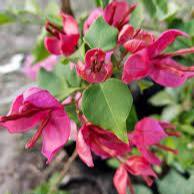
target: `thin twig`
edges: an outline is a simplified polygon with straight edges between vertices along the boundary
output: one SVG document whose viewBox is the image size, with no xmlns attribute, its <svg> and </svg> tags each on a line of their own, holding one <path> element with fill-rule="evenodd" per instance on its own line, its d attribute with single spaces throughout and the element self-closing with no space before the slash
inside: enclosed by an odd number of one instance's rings
<svg viewBox="0 0 194 194">
<path fill-rule="evenodd" d="M 65 175 L 68 171 L 69 170 L 71 165 L 76 158 L 77 157 L 77 153 L 76 148 L 73 153 L 66 163 L 65 163 L 64 167 L 55 183 L 53 184 L 48 194 L 52 194 L 52 193 L 57 191 L 57 188 L 60 183 L 63 179 Z"/>
</svg>

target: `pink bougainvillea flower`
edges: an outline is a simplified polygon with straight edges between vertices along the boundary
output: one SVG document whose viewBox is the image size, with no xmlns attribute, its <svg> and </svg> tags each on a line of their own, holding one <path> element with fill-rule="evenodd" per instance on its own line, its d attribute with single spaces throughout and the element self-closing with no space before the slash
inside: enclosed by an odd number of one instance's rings
<svg viewBox="0 0 194 194">
<path fill-rule="evenodd" d="M 135 127 L 134 131 L 128 135 L 130 140 L 132 144 L 136 146 L 141 153 L 143 154 L 144 158 L 152 164 L 154 164 L 159 165 L 161 162 L 159 158 L 152 153 L 149 149 L 151 146 L 155 146 L 162 149 L 166 151 L 169 151 L 177 155 L 177 151 L 160 144 L 161 140 L 165 139 L 168 136 L 179 136 L 179 133 L 173 131 L 175 127 L 171 124 L 166 122 L 161 122 L 156 120 L 152 118 L 146 117 L 138 122 Z"/>
<path fill-rule="evenodd" d="M 97 48 L 87 51 L 87 52 L 85 56 L 85 63 L 81 63 L 83 62 L 79 61 L 76 67 L 77 71 L 77 72 L 82 78 L 90 83 L 96 83 L 105 81 L 108 78 L 112 75 L 112 67 L 111 56 L 112 52 L 109 52 L 107 53 L 102 50 Z"/>
<path fill-rule="evenodd" d="M 26 76 L 33 80 L 35 80 L 38 72 L 39 72 L 40 68 L 43 68 L 48 71 L 52 71 L 54 67 L 57 63 L 58 61 L 58 57 L 54 55 L 52 55 L 47 58 L 35 64 L 33 64 L 34 60 L 33 56 L 27 56 L 27 57 L 24 62 L 24 67 L 22 71 L 23 71 Z"/>
<path fill-rule="evenodd" d="M 101 8 L 97 8 L 95 9 L 91 12 L 89 16 L 84 23 L 83 29 L 84 35 L 86 33 L 89 28 L 95 21 L 99 16 L 103 16 L 103 9 Z"/>
<path fill-rule="evenodd" d="M 113 181 L 116 188 L 119 194 L 127 194 L 127 186 L 129 186 L 130 192 L 132 194 L 134 194 L 135 193 L 129 177 L 128 174 L 129 173 L 136 176 L 142 176 L 143 178 L 150 187 L 154 181 L 152 180 L 158 177 L 152 169 L 150 164 L 144 157 L 140 156 L 130 156 L 128 160 L 121 164 L 119 168 L 117 170 L 114 176 Z"/>
<path fill-rule="evenodd" d="M 172 57 L 179 55 L 183 55 L 191 53 L 194 53 L 194 48 L 182 49 L 172 53 L 162 53 L 162 51 L 166 49 L 171 43 L 173 43 L 177 36 L 183 36 L 187 37 L 187 34 L 181 31 L 177 30 L 168 30 L 161 35 L 154 43 L 130 56 L 125 63 L 123 72 L 122 79 L 125 83 L 129 83 L 135 80 L 141 79 L 148 76 L 152 78 L 155 82 L 161 85 L 169 87 L 177 87 L 181 85 L 189 78 L 194 77 L 194 66 L 190 67 L 186 67 L 176 62 Z"/>
<path fill-rule="evenodd" d="M 122 29 L 119 34 L 118 39 L 118 43 L 123 45 L 126 50 L 132 53 L 134 53 L 146 47 L 152 43 L 153 43 L 155 39 L 152 33 L 147 32 L 140 29 L 139 30 L 135 30 L 132 25 L 126 24 Z"/>
<path fill-rule="evenodd" d="M 115 0 L 108 4 L 104 11 L 104 18 L 107 23 L 117 28 L 119 29 L 117 30 L 121 30 L 122 27 L 129 22 L 130 17 L 130 13 L 136 8 L 136 4 L 129 5 L 127 1 L 123 0 L 122 1 L 116 0 Z"/>
<path fill-rule="evenodd" d="M 81 127 L 81 128 L 78 133 L 77 142 L 77 151 L 79 156 L 83 161 L 85 163 L 90 167 L 94 167 L 91 150 L 92 151 L 97 155 L 103 158 L 103 159 L 111 157 L 123 155 L 125 153 L 130 151 L 130 146 L 120 140 L 111 132 L 98 127 L 91 124 L 86 124 Z"/>
<path fill-rule="evenodd" d="M 46 26 L 46 30 L 52 35 L 46 37 L 44 42 L 45 44 L 45 46 L 50 53 L 56 55 L 62 55 L 68 56 L 72 54 L 75 50 L 75 46 L 76 47 L 80 36 L 79 33 L 78 25 L 76 21 L 72 16 L 62 13 L 61 12 L 61 16 L 63 21 L 63 27 L 62 29 L 49 21 L 47 21 Z"/>
<path fill-rule="evenodd" d="M 50 162 L 55 153 L 68 141 L 70 133 L 70 121 L 67 115 L 64 111 L 64 107 L 47 91 L 36 87 L 32 87 L 24 92 L 24 93 L 20 95 L 15 99 L 7 116 L 0 116 L 0 125 L 8 129 L 9 133 L 24 133 L 29 131 L 29 130 L 39 124 L 39 127 L 32 138 L 26 143 L 26 148 L 31 148 L 36 143 L 40 136 L 42 136 L 42 153 L 48 160 Z"/>
</svg>

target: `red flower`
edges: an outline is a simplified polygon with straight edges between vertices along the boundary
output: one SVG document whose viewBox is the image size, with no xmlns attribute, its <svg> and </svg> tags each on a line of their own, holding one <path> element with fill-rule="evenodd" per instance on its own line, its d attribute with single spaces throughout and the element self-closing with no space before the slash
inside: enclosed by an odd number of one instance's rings
<svg viewBox="0 0 194 194">
<path fill-rule="evenodd" d="M 181 31 L 177 30 L 168 30 L 161 35 L 157 40 L 146 48 L 139 51 L 129 57 L 125 63 L 123 72 L 122 79 L 125 83 L 130 83 L 131 81 L 141 79 L 148 76 L 152 78 L 155 82 L 161 85 L 169 87 L 176 87 L 181 85 L 189 78 L 194 77 L 194 67 L 186 67 L 176 62 L 172 57 L 178 55 L 182 55 L 190 53 L 194 53 L 194 48 L 182 49 L 172 53 L 168 53 L 164 54 L 160 53 L 167 48 L 167 46 L 174 42 L 177 36 L 187 36 L 187 34 Z"/>
<path fill-rule="evenodd" d="M 42 153 L 48 160 L 49 163 L 52 158 L 64 144 L 68 141 L 70 134 L 70 121 L 65 111 L 63 106 L 47 91 L 39 88 L 34 87 L 29 89 L 15 99 L 7 116 L 0 116 L 0 125 L 7 128 L 10 133 L 23 133 L 27 132 L 37 125 L 39 124 L 39 128 L 31 139 L 26 143 L 26 148 L 31 148 L 36 143 L 38 139 L 42 136 Z"/>
<path fill-rule="evenodd" d="M 116 188 L 119 194 L 127 194 L 127 186 L 128 184 L 131 194 L 134 194 L 134 190 L 129 177 L 128 174 L 129 173 L 136 176 L 142 176 L 143 178 L 149 186 L 151 186 L 153 182 L 153 178 L 157 178 L 157 176 L 153 170 L 152 169 L 149 162 L 143 157 L 141 156 L 131 156 L 125 161 L 121 165 L 117 170 L 114 176 L 113 181 Z"/>
<path fill-rule="evenodd" d="M 104 18 L 107 23 L 117 28 L 119 29 L 117 30 L 121 30 L 122 27 L 129 22 L 130 16 L 129 16 L 132 11 L 136 8 L 136 4 L 129 6 L 128 2 L 124 0 L 120 1 L 119 0 L 115 0 L 108 4 L 104 11 Z"/>
<path fill-rule="evenodd" d="M 90 167 L 94 167 L 91 151 L 92 151 L 97 155 L 101 156 L 103 159 L 111 157 L 123 155 L 125 153 L 130 151 L 130 148 L 128 144 L 126 144 L 120 140 L 111 132 L 98 127 L 91 124 L 86 124 L 81 127 L 81 128 L 78 133 L 77 142 L 77 151 L 80 157 L 83 161 L 85 163 Z"/>
<path fill-rule="evenodd" d="M 144 31 L 140 29 L 139 30 L 135 30 L 132 25 L 126 24 L 122 29 L 119 34 L 118 40 L 119 44 L 123 44 L 124 48 L 128 51 L 132 53 L 134 53 L 146 47 L 152 43 L 153 43 L 155 39 L 153 35 L 153 34 Z"/>
<path fill-rule="evenodd" d="M 136 146 L 141 153 L 143 154 L 144 158 L 152 164 L 160 165 L 160 161 L 157 156 L 156 156 L 148 149 L 152 146 L 156 146 L 164 150 L 174 152 L 172 153 L 177 154 L 177 151 L 170 148 L 164 146 L 160 144 L 161 140 L 165 139 L 168 135 L 171 136 L 179 136 L 180 134 L 176 132 L 174 132 L 174 126 L 169 123 L 164 122 L 160 122 L 152 118 L 147 117 L 141 120 L 137 123 L 133 132 L 128 135 L 130 140 L 132 144 Z"/>
<path fill-rule="evenodd" d="M 85 63 L 81 63 L 83 62 L 79 61 L 76 67 L 77 71 L 77 72 L 82 78 L 90 83 L 96 83 L 105 81 L 108 78 L 112 75 L 112 69 L 111 56 L 111 52 L 107 53 L 100 49 L 92 49 L 88 51 L 87 52 L 85 56 Z"/>
<path fill-rule="evenodd" d="M 72 16 L 62 13 L 61 12 L 61 16 L 63 21 L 63 28 L 61 29 L 57 26 L 49 21 L 46 24 L 46 30 L 53 36 L 47 36 L 45 39 L 45 46 L 50 53 L 56 55 L 63 55 L 67 56 L 71 55 L 74 51 L 79 39 L 79 32 L 78 25 L 76 21 Z"/>
</svg>

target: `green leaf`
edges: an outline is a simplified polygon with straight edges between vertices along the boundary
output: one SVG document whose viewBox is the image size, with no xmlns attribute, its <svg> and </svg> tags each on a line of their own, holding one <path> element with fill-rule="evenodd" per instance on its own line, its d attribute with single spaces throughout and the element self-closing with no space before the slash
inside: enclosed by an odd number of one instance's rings
<svg viewBox="0 0 194 194">
<path fill-rule="evenodd" d="M 151 17 L 154 17 L 156 13 L 156 8 L 154 2 L 153 4 L 153 0 L 141 0 L 146 10 Z"/>
<path fill-rule="evenodd" d="M 49 1 L 45 9 L 45 15 L 58 15 L 59 11 L 60 13 L 60 8 L 58 3 L 54 1 L 50 1 L 50 3 Z"/>
<path fill-rule="evenodd" d="M 14 15 L 9 14 L 11 13 L 5 12 L 0 12 L 0 25 L 8 24 L 16 21 L 16 17 L 15 19 Z"/>
<path fill-rule="evenodd" d="M 132 106 L 132 100 L 133 102 L 132 96 L 127 86 L 128 85 L 123 84 L 120 80 L 114 79 L 110 79 L 106 81 L 107 82 L 92 85 L 84 92 L 82 102 L 82 109 L 84 114 L 88 120 L 94 124 L 99 126 L 105 129 L 110 130 L 116 134 L 120 139 L 126 142 L 128 141 L 127 135 L 126 122 Z"/>
<path fill-rule="evenodd" d="M 107 162 L 107 163 L 111 168 L 116 169 L 120 166 L 120 162 L 116 159 L 114 158 L 110 158 L 112 159 L 108 159 Z"/>
<path fill-rule="evenodd" d="M 56 25 L 57 25 L 57 26 L 62 28 L 62 17 L 58 16 L 60 15 L 54 15 L 50 14 L 46 16 L 46 19 L 50 21 L 52 23 Z"/>
<path fill-rule="evenodd" d="M 80 87 L 81 82 L 81 78 L 78 76 L 77 75 L 75 68 L 71 68 L 69 64 L 67 65 L 62 64 L 58 64 L 55 68 L 55 70 L 54 70 L 57 76 L 61 78 L 59 79 L 62 79 L 62 81 L 66 81 L 67 85 L 72 88 L 75 87 Z"/>
<path fill-rule="evenodd" d="M 77 63 L 77 61 L 82 60 L 80 61 L 84 61 L 85 55 L 85 43 L 82 43 L 80 47 L 69 57 L 67 59 L 73 62 Z"/>
<path fill-rule="evenodd" d="M 166 0 L 153 0 L 153 1 L 155 5 L 156 6 L 165 13 L 168 11 L 168 1 Z"/>
<path fill-rule="evenodd" d="M 60 79 L 52 72 L 49 72 L 47 71 L 43 68 L 41 68 L 38 74 L 38 85 L 42 88 L 49 90 L 52 94 L 52 95 L 57 96 L 60 90 L 61 92 L 62 88 L 62 87 Z"/>
<path fill-rule="evenodd" d="M 161 117 L 161 120 L 170 121 L 171 121 L 177 117 L 182 111 L 182 109 L 181 105 L 175 104 L 173 105 L 171 105 L 167 107 L 164 109 L 163 109 Z"/>
<path fill-rule="evenodd" d="M 34 14 L 38 14 L 41 13 L 41 10 L 39 5 L 37 1 L 35 0 L 26 0 L 25 3 L 25 10 L 29 12 Z"/>
<path fill-rule="evenodd" d="M 190 20 L 187 22 L 181 23 L 183 24 L 179 26 L 179 30 L 180 29 L 186 32 L 191 36 L 194 36 L 194 19 L 191 20 Z"/>
<path fill-rule="evenodd" d="M 152 105 L 156 106 L 160 106 L 171 105 L 176 103 L 175 99 L 168 93 L 166 91 L 163 91 L 159 92 L 150 98 L 149 101 Z"/>
<path fill-rule="evenodd" d="M 35 62 L 38 62 L 46 58 L 50 55 L 44 45 L 44 39 L 47 34 L 46 30 L 43 28 L 41 33 L 38 38 L 35 46 L 32 52 L 32 54 L 35 59 L 34 63 Z"/>
<path fill-rule="evenodd" d="M 76 108 L 75 104 L 68 104 L 70 105 L 66 105 L 65 108 L 66 111 L 70 119 L 74 121 L 75 122 L 77 123 L 75 124 L 79 124 L 79 120 L 76 112 Z"/>
<path fill-rule="evenodd" d="M 157 182 L 160 193 L 161 194 L 193 194 L 194 188 L 194 183 L 193 185 L 194 180 L 194 176 L 192 176 L 188 179 L 186 179 L 177 172 L 175 170 L 171 170 L 163 180 L 158 180 Z"/>
<path fill-rule="evenodd" d="M 52 72 L 49 72 L 42 68 L 39 72 L 38 77 L 38 85 L 43 88 L 48 90 L 55 96 L 61 100 L 63 100 L 71 94 L 80 89 L 81 80 L 76 74 L 75 69 L 70 70 L 70 65 L 57 64 L 55 68 Z"/>
<path fill-rule="evenodd" d="M 142 185 L 135 185 L 135 193 L 138 194 L 152 194 L 152 192 L 149 188 Z M 169 192 L 169 194 L 170 194 L 170 193 Z"/>
<path fill-rule="evenodd" d="M 132 131 L 134 129 L 136 122 L 137 124 L 138 119 L 137 114 L 135 108 L 135 106 L 133 105 L 130 112 L 126 122 L 127 128 L 128 131 Z"/>
<path fill-rule="evenodd" d="M 117 39 L 118 31 L 117 29 L 107 24 L 102 17 L 99 17 L 91 26 L 87 32 L 84 38 L 84 40 L 90 47 L 91 48 L 100 48 L 106 51 L 106 50 L 110 50 L 114 48 L 115 47 L 117 43 Z"/>
<path fill-rule="evenodd" d="M 141 91 L 142 92 L 147 89 L 151 87 L 152 85 L 153 87 L 153 82 L 146 80 L 139 80 L 138 79 L 137 84 L 139 87 Z"/>
<path fill-rule="evenodd" d="M 143 6 L 140 2 L 134 11 L 133 11 L 130 17 L 130 24 L 135 28 L 140 28 L 144 20 L 144 13 Z"/>
<path fill-rule="evenodd" d="M 106 7 L 106 6 L 109 2 L 109 0 L 95 0 L 96 6 L 98 7 L 102 7 L 102 8 Z"/>
</svg>

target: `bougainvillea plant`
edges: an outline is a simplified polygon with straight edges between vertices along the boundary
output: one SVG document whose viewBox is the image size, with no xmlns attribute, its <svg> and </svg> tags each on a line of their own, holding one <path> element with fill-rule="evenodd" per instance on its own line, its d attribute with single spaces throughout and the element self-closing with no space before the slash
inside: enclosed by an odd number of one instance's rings
<svg viewBox="0 0 194 194">
<path fill-rule="evenodd" d="M 10 133 L 24 133 L 39 125 L 34 134 L 26 144 L 26 148 L 31 148 L 42 136 L 42 153 L 47 159 L 48 165 L 59 151 L 70 139 L 76 141 L 76 152 L 82 161 L 89 167 L 93 167 L 95 163 L 93 155 L 97 155 L 103 159 L 115 159 L 120 163 L 113 179 L 114 185 L 119 194 L 126 194 L 128 188 L 132 194 L 135 193 L 129 176 L 141 176 L 149 187 L 158 176 L 152 166 L 160 166 L 162 162 L 162 156 L 157 154 L 156 150 L 160 149 L 175 154 L 179 154 L 177 150 L 162 144 L 166 138 L 177 137 L 181 135 L 173 124 L 150 117 L 142 118 L 134 124 L 132 120 L 135 113 L 131 84 L 146 79 L 162 86 L 174 88 L 182 85 L 194 76 L 194 66 L 185 66 L 176 61 L 177 56 L 194 53 L 194 48 L 186 48 L 170 52 L 164 52 L 166 48 L 172 44 L 179 35 L 187 39 L 191 38 L 185 32 L 175 29 L 170 29 L 159 35 L 140 28 L 136 29 L 130 22 L 131 13 L 139 6 L 135 4 L 130 4 L 124 0 L 114 0 L 105 6 L 94 9 L 82 24 L 77 22 L 75 18 L 61 11 L 56 19 L 48 18 L 45 24 L 44 35 L 44 57 L 34 58 L 30 56 L 25 62 L 24 72 L 33 79 L 38 78 L 39 87 L 30 88 L 16 98 L 6 116 L 0 116 L 0 125 L 7 129 Z M 32 67 L 31 63 L 35 63 Z"/>
</svg>

